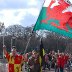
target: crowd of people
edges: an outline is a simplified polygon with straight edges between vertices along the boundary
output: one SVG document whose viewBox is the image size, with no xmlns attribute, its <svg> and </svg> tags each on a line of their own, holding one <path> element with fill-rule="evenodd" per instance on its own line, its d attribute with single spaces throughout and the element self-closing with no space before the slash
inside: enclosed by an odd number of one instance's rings
<svg viewBox="0 0 72 72">
<path fill-rule="evenodd" d="M 71 70 L 70 66 L 71 68 L 72 59 L 72 55 L 67 53 L 63 53 L 62 51 L 62 53 L 58 52 L 57 53 L 54 51 L 50 51 L 49 53 L 45 53 L 45 54 L 42 59 L 42 69 L 44 72 L 46 68 L 47 70 L 47 67 L 49 72 L 52 68 L 53 70 L 54 68 L 55 72 L 64 72 L 64 69 L 67 69 L 67 72 L 70 72 Z M 31 72 L 40 72 L 40 67 L 41 69 L 39 62 L 39 53 L 32 51 L 32 55 L 29 53 L 27 54 L 32 56 L 28 58 L 28 64 L 30 71 Z"/>
<path fill-rule="evenodd" d="M 4 53 L 6 58 L 8 62 L 8 72 L 22 72 L 22 68 L 24 68 L 21 66 L 25 65 L 25 71 L 28 72 L 41 72 L 41 68 L 43 72 L 44 71 L 47 69 L 49 72 L 52 68 L 53 70 L 54 68 L 55 72 L 64 72 L 64 69 L 67 69 L 67 72 L 70 72 L 71 70 L 72 56 L 71 54 L 67 53 L 60 52 L 58 51 L 59 52 L 51 51 L 49 53 L 45 53 L 42 59 L 41 66 L 40 63 L 40 55 L 38 51 L 37 53 L 34 49 L 33 51 L 22 55 L 18 54 L 17 53 L 16 49 L 14 48 L 12 49 L 10 54 L 7 52 L 5 46 L 4 48 Z"/>
</svg>

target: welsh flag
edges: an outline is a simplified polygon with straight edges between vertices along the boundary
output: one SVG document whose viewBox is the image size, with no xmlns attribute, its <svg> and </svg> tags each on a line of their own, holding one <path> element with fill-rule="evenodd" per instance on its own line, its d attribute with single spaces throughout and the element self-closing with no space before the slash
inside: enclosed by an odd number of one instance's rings
<svg viewBox="0 0 72 72">
<path fill-rule="evenodd" d="M 72 38 L 72 7 L 70 2 L 66 0 L 67 1 L 63 0 L 45 0 L 44 4 L 41 10 L 40 14 L 34 27 L 33 31 L 40 30 L 40 29 L 43 30 L 48 30 L 59 34 L 64 36 Z"/>
</svg>

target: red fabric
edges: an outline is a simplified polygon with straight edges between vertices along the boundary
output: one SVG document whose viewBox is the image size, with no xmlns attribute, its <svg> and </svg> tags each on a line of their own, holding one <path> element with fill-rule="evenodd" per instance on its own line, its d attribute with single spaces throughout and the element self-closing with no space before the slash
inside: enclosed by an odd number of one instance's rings
<svg viewBox="0 0 72 72">
<path fill-rule="evenodd" d="M 15 60 L 9 63 L 8 64 L 8 72 L 14 72 L 14 65 L 17 64 L 21 64 L 22 60 L 23 59 L 21 55 L 16 55 L 15 58 L 12 58 Z M 11 61 L 11 58 L 9 54 L 7 52 L 6 57 L 8 59 L 8 63 L 10 59 Z"/>
<path fill-rule="evenodd" d="M 61 56 L 58 56 L 57 60 L 57 64 L 59 68 L 61 64 Z"/>
<path fill-rule="evenodd" d="M 65 57 L 66 56 L 58 56 L 57 61 L 58 67 L 60 67 L 64 68 L 65 62 L 66 62 Z"/>
<path fill-rule="evenodd" d="M 66 65 L 69 58 L 69 56 L 65 56 L 65 61 Z"/>
<path fill-rule="evenodd" d="M 20 55 L 18 56 L 17 54 L 14 60 L 14 64 L 20 64 L 22 60 L 22 56 Z"/>
<path fill-rule="evenodd" d="M 8 68 L 8 72 L 14 72 L 14 64 L 9 64 Z"/>
<path fill-rule="evenodd" d="M 62 56 L 61 59 L 61 67 L 64 68 L 65 62 L 65 56 Z"/>
<path fill-rule="evenodd" d="M 7 52 L 6 57 L 9 62 L 9 60 L 10 56 Z"/>
<path fill-rule="evenodd" d="M 59 25 L 55 24 L 57 23 L 52 22 L 51 25 L 56 27 L 57 28 L 62 29 L 68 31 L 68 28 L 66 26 L 67 22 L 68 24 L 70 27 L 71 29 L 72 27 L 72 12 L 70 11 L 66 12 L 62 12 L 70 6 L 69 2 L 68 4 L 65 0 L 60 0 L 58 1 L 59 5 L 55 6 L 52 8 L 51 7 L 56 1 L 57 0 L 52 0 L 50 4 L 48 5 L 46 13 L 47 16 L 46 19 L 42 20 L 43 23 L 47 23 L 48 21 L 48 20 L 52 19 L 59 20 Z"/>
</svg>

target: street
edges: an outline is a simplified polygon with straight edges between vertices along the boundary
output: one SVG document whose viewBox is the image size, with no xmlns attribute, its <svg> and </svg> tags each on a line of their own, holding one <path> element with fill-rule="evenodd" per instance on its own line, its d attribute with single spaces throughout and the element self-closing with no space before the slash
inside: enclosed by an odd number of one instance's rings
<svg viewBox="0 0 72 72">
<path fill-rule="evenodd" d="M 0 63 L 0 72 L 7 72 L 7 68 L 8 69 L 6 64 L 2 63 L 4 64 Z M 51 71 L 50 71 L 46 69 L 46 70 L 42 72 L 54 72 L 53 68 Z M 23 68 L 23 72 L 27 72 L 24 70 L 24 66 Z"/>
<path fill-rule="evenodd" d="M 9 72 L 7 70 L 8 68 L 6 63 L 0 63 L 0 72 Z M 47 69 L 44 71 L 43 72 L 55 72 L 54 69 L 50 69 L 52 70 L 50 71 Z M 23 67 L 23 72 L 28 72 L 24 70 L 24 65 Z M 67 70 L 64 70 L 64 72 L 67 72 Z M 72 71 L 71 70 L 71 72 L 72 72 Z"/>
</svg>

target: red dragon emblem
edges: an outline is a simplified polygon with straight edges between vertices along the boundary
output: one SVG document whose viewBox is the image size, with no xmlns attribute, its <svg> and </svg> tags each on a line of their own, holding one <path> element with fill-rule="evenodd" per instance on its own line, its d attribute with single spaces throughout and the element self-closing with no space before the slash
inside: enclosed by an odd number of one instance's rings
<svg viewBox="0 0 72 72">
<path fill-rule="evenodd" d="M 64 0 L 52 0 L 51 1 L 48 7 L 47 6 L 46 15 L 46 19 L 41 21 L 43 23 L 47 23 L 48 20 L 52 19 L 59 20 L 59 24 L 58 26 L 55 22 L 51 22 L 51 25 L 56 27 L 60 29 L 62 29 L 68 31 L 68 29 L 66 25 L 68 23 L 71 29 L 72 27 L 72 12 L 70 11 L 64 12 L 64 10 L 65 10 L 72 5 Z M 58 4 L 60 5 L 55 6 L 52 8 L 50 7 L 57 1 L 58 1 Z"/>
</svg>

